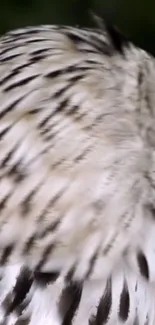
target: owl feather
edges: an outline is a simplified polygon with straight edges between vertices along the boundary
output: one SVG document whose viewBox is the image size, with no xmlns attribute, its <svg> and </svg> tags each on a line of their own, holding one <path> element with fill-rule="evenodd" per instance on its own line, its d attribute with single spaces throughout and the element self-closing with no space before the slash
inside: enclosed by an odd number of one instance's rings
<svg viewBox="0 0 155 325">
<path fill-rule="evenodd" d="M 12 31 L 0 37 L 0 325 L 6 325 L 139 325 L 155 325 L 155 129 L 155 62 L 153 57 L 124 38 L 116 29 L 98 21 L 98 26 L 91 29 L 65 26 L 48 26 L 29 27 Z"/>
</svg>

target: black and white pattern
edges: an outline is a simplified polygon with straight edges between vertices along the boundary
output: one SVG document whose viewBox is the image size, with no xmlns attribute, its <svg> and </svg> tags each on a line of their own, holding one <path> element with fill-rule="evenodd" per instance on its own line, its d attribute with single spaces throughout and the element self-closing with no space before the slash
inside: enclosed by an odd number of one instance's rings
<svg viewBox="0 0 155 325">
<path fill-rule="evenodd" d="M 116 29 L 106 26 L 90 29 L 84 29 L 62 26 L 42 26 L 12 31 L 0 38 L 0 325 L 122 325 L 155 325 L 155 139 L 155 65 L 154 58 L 122 37 Z"/>
</svg>

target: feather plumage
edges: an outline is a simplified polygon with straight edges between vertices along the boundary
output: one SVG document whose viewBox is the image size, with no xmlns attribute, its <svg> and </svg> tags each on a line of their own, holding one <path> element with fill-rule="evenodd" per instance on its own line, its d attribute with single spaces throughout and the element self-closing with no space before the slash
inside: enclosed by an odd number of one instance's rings
<svg viewBox="0 0 155 325">
<path fill-rule="evenodd" d="M 117 31 L 110 28 L 82 29 L 63 26 L 41 26 L 13 31 L 0 38 L 0 228 L 0 324 L 11 325 L 80 325 L 123 324 L 134 325 L 155 325 L 155 292 L 154 288 L 155 274 L 154 260 L 155 244 L 155 216 L 154 137 L 154 75 L 155 71 L 154 60 L 149 54 L 123 39 Z"/>
</svg>

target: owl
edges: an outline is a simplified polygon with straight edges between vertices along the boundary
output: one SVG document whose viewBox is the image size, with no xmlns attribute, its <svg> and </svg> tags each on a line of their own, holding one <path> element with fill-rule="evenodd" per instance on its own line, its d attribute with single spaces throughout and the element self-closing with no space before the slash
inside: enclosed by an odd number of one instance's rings
<svg viewBox="0 0 155 325">
<path fill-rule="evenodd" d="M 125 38 L 115 29 L 100 20 L 92 29 L 86 28 L 49 25 L 19 29 L 9 32 L 0 38 L 0 325 L 149 325 L 155 325 L 155 60 L 151 55 Z"/>
</svg>

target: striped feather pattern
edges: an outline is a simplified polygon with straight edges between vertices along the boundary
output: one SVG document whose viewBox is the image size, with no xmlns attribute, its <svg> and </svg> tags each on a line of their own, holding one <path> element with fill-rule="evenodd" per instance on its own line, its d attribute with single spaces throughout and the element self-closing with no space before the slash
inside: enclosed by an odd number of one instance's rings
<svg viewBox="0 0 155 325">
<path fill-rule="evenodd" d="M 123 38 L 116 30 L 108 27 L 89 29 L 83 29 L 64 26 L 41 26 L 12 31 L 0 38 L 0 325 L 122 325 L 155 325 L 155 199 L 155 147 L 154 100 L 155 70 L 154 59 L 148 54 Z"/>
</svg>

